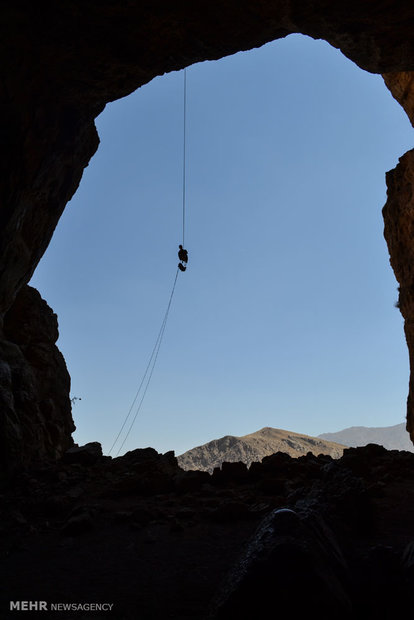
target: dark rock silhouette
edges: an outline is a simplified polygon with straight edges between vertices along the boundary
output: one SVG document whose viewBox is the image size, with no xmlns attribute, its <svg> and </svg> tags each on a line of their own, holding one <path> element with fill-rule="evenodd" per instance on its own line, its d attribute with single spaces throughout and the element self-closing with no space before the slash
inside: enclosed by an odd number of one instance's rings
<svg viewBox="0 0 414 620">
<path fill-rule="evenodd" d="M 63 458 L 64 462 L 69 463 L 78 463 L 84 465 L 90 465 L 94 464 L 101 459 L 103 455 L 102 450 L 102 445 L 98 442 L 91 442 L 82 446 L 75 445 L 69 449 L 63 454 Z"/>
<path fill-rule="evenodd" d="M 399 309 L 404 319 L 404 329 L 409 351 L 411 372 L 409 383 L 409 393 L 407 401 L 407 428 L 414 443 L 414 291 L 413 287 L 414 273 L 411 267 L 414 256 L 414 244 L 411 234 L 414 224 L 414 150 L 411 150 L 401 157 L 396 168 L 388 172 L 386 176 L 388 190 L 387 195 L 387 201 L 383 209 L 383 215 L 385 224 L 384 235 L 387 242 L 390 254 L 390 262 L 399 283 Z M 406 97 L 399 91 L 399 98 L 403 102 L 407 110 L 410 106 L 414 107 L 414 97 L 410 93 L 410 85 L 413 85 L 412 76 L 406 76 L 407 80 L 405 89 Z M 413 116 L 410 117 L 413 124 Z"/>
<path fill-rule="evenodd" d="M 12 306 L 4 317 L 3 336 L 0 342 L 0 405 L 1 469 L 3 473 L 28 464 L 34 460 L 39 461 L 58 458 L 73 445 L 71 434 L 75 429 L 71 415 L 70 388 L 70 378 L 63 357 L 55 345 L 58 335 L 57 317 L 33 287 L 25 286 L 18 294 Z"/>
<path fill-rule="evenodd" d="M 352 617 L 352 605 L 348 591 L 351 579 L 345 561 L 332 533 L 317 513 L 310 512 L 302 514 L 289 509 L 278 509 L 271 512 L 263 521 L 248 544 L 240 559 L 232 569 L 210 615 L 211 620 L 266 618 L 272 610 L 278 615 L 284 614 L 292 618 L 314 617 L 324 619 L 333 617 L 343 619 Z"/>
<path fill-rule="evenodd" d="M 10 618 L 9 600 L 42 600 L 49 603 L 111 602 L 114 609 L 104 617 L 131 620 L 139 617 L 205 620 L 208 612 L 212 618 L 267 618 L 269 600 L 272 614 L 286 614 L 294 620 L 308 616 L 388 620 L 402 617 L 411 606 L 413 581 L 414 453 L 390 451 L 371 444 L 362 448 L 346 449 L 341 459 L 309 454 L 295 459 L 278 452 L 249 467 L 232 462 L 212 474 L 180 470 L 173 453 L 161 454 L 150 448 L 135 450 L 119 458 L 101 457 L 94 463 L 68 463 L 63 460 L 30 466 L 28 471 L 15 474 L 13 483 L 1 487 L 0 544 L 2 559 L 0 566 L 0 618 Z M 84 609 L 70 612 L 71 620 L 86 618 Z"/>
</svg>

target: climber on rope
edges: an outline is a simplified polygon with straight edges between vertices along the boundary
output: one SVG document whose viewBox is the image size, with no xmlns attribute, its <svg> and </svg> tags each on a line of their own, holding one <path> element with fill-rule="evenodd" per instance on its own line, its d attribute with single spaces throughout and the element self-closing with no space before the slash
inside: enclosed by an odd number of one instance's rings
<svg viewBox="0 0 414 620">
<path fill-rule="evenodd" d="M 180 264 L 179 262 L 178 267 L 183 273 L 186 269 L 188 260 L 188 253 L 186 249 L 184 249 L 182 245 L 179 245 L 178 258 L 179 256 Z"/>
</svg>

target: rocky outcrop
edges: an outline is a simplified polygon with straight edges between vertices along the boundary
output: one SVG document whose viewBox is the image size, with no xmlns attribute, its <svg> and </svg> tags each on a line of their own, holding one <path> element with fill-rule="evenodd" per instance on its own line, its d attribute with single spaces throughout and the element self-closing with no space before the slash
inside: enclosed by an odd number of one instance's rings
<svg viewBox="0 0 414 620">
<path fill-rule="evenodd" d="M 413 583 L 414 453 L 390 451 L 375 445 L 345 450 L 342 459 L 309 455 L 295 459 L 279 452 L 248 468 L 241 477 L 239 466 L 223 467 L 220 475 L 180 470 L 172 453 L 161 455 L 150 448 L 134 451 L 115 459 L 99 455 L 99 445 L 83 447 L 94 452 L 98 460 L 57 461 L 33 466 L 30 471 L 17 473 L 13 484 L 1 489 L 0 534 L 1 561 L 0 566 L 0 618 L 11 618 L 10 600 L 46 601 L 52 618 L 61 616 L 50 610 L 51 603 L 64 602 L 76 606 L 67 616 L 74 620 L 90 618 L 206 620 L 209 608 L 215 618 L 258 618 L 279 617 L 299 620 L 313 615 L 324 620 L 339 617 L 382 620 L 405 618 L 412 605 Z M 111 613 L 100 614 L 78 607 L 80 603 L 107 602 L 113 604 Z"/>
<path fill-rule="evenodd" d="M 407 405 L 407 428 L 414 443 L 414 299 L 414 151 L 413 149 L 400 158 L 398 166 L 386 175 L 388 190 L 387 202 L 383 210 L 384 221 L 385 225 L 384 234 L 389 247 L 391 264 L 399 284 L 399 295 L 398 306 L 405 320 L 404 327 L 409 352 L 411 372 Z"/>
<path fill-rule="evenodd" d="M 93 120 L 108 102 L 127 95 L 156 76 L 203 60 L 214 59 L 258 46 L 291 33 L 301 33 L 326 40 L 365 70 L 385 74 L 388 87 L 411 115 L 413 98 L 414 42 L 412 35 L 414 5 L 406 0 L 393 2 L 321 0 L 247 1 L 229 0 L 225 3 L 205 0 L 143 3 L 138 0 L 82 3 L 64 0 L 57 3 L 13 0 L 3 3 L 0 19 L 0 46 L 2 61 L 0 87 L 2 122 L 0 146 L 2 174 L 0 182 L 0 321 L 12 305 L 17 293 L 29 280 L 48 244 L 65 205 L 76 190 L 85 167 L 99 144 Z M 404 190 L 399 194 L 398 183 L 389 175 L 391 205 L 401 204 L 401 216 L 386 215 L 392 264 L 400 281 L 402 264 L 411 252 L 412 240 L 404 232 L 409 223 L 404 214 L 409 163 L 407 155 L 395 176 L 405 178 Z M 404 301 L 404 312 L 410 356 L 414 356 L 410 323 L 414 318 L 410 304 Z M 404 276 L 402 297 L 406 296 L 411 285 Z M 409 426 L 413 427 L 413 415 L 409 404 Z M 9 351 L 2 353 L 7 368 Z"/>
<path fill-rule="evenodd" d="M 36 460 L 56 459 L 66 450 L 73 445 L 71 434 L 75 428 L 71 417 L 70 386 L 70 379 L 64 359 L 55 344 L 58 337 L 58 328 L 57 317 L 33 287 L 25 286 L 18 294 L 13 305 L 4 317 L 3 336 L 0 341 L 0 434 L 1 440 L 0 461 L 3 471 L 10 470 Z"/>
<path fill-rule="evenodd" d="M 177 457 L 179 466 L 186 470 L 201 470 L 211 472 L 217 467 L 221 467 L 223 462 L 241 462 L 248 466 L 255 462 L 260 462 L 265 457 L 278 452 L 282 452 L 296 458 L 311 453 L 315 455 L 326 454 L 334 458 L 341 458 L 345 446 L 322 439 L 279 429 L 266 427 L 256 432 L 242 437 L 226 436 L 194 448 Z"/>
<path fill-rule="evenodd" d="M 351 599 L 346 587 L 350 581 L 345 561 L 332 533 L 317 513 L 301 513 L 285 508 L 272 511 L 264 520 L 242 554 L 239 561 L 232 570 L 209 616 L 209 620 L 226 620 L 233 618 L 245 620 L 268 617 L 270 609 L 277 609 L 277 614 L 297 619 L 309 616 L 326 620 L 333 617 L 343 620 L 354 617 Z"/>
<path fill-rule="evenodd" d="M 389 73 L 383 74 L 384 81 L 387 86 L 396 100 L 399 102 L 406 112 L 410 120 L 412 125 L 414 125 L 414 72 L 396 72 L 394 73 Z"/>
</svg>

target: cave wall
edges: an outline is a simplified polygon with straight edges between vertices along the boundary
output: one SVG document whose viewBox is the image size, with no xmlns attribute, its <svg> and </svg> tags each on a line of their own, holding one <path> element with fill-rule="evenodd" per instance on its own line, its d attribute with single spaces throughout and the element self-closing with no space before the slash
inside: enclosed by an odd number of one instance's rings
<svg viewBox="0 0 414 620">
<path fill-rule="evenodd" d="M 27 283 L 46 248 L 66 204 L 76 190 L 83 172 L 99 143 L 93 120 L 108 102 L 127 95 L 156 76 L 207 59 L 216 59 L 239 51 L 253 48 L 291 33 L 301 33 L 326 40 L 365 70 L 384 74 L 387 85 L 413 119 L 414 93 L 411 73 L 414 69 L 414 39 L 412 35 L 414 4 L 407 0 L 349 0 L 233 0 L 153 1 L 147 4 L 139 0 L 71 0 L 49 1 L 8 0 L 2 3 L 0 18 L 1 77 L 0 84 L 1 125 L 0 144 L 2 175 L 0 181 L 0 326 L 7 312 L 10 322 L 16 295 Z M 400 270 L 411 250 L 411 237 L 398 233 L 406 227 L 404 194 L 397 198 L 398 185 L 389 174 L 389 204 L 401 204 L 399 220 L 390 215 L 392 208 L 385 209 L 387 237 L 391 254 L 391 263 L 400 279 Z M 17 423 L 27 459 L 38 451 L 36 442 L 30 447 L 26 445 L 31 417 L 23 417 Z M 414 310 L 403 304 L 406 327 L 414 318 Z M 0 351 L 5 365 L 10 363 L 8 345 L 2 345 Z M 61 427 L 67 435 L 61 446 L 69 440 L 71 425 L 64 422 Z M 413 281 L 410 266 L 405 266 L 407 280 Z M 408 417 L 414 419 L 409 397 Z M 410 352 L 414 345 L 407 335 Z M 387 218 L 392 218 L 395 225 L 387 224 Z M 3 332 L 4 344 L 9 336 Z"/>
<path fill-rule="evenodd" d="M 1 471 L 9 472 L 17 466 L 25 466 L 34 461 L 54 460 L 74 444 L 70 434 L 76 429 L 71 416 L 70 387 L 70 379 L 63 356 L 55 345 L 58 338 L 58 326 L 57 317 L 35 289 L 26 285 L 19 291 L 11 308 L 4 316 L 4 323 L 0 341 L 0 459 Z"/>
<path fill-rule="evenodd" d="M 400 158 L 399 163 L 395 169 L 388 172 L 386 176 L 388 191 L 387 201 L 383 209 L 383 213 L 385 225 L 384 234 L 389 247 L 391 264 L 399 284 L 399 293 L 398 306 L 404 318 L 404 329 L 409 352 L 410 369 L 409 393 L 407 403 L 407 429 L 414 443 L 414 303 L 414 150 L 410 150 Z"/>
</svg>

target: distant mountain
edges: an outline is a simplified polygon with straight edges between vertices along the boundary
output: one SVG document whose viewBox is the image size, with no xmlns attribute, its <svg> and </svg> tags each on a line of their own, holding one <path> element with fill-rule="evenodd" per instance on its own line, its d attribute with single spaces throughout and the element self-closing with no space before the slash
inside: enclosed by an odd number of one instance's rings
<svg viewBox="0 0 414 620">
<path fill-rule="evenodd" d="M 212 472 L 215 467 L 220 467 L 224 461 L 231 462 L 241 461 L 249 465 L 255 461 L 260 462 L 264 457 L 280 451 L 288 454 L 293 457 L 298 457 L 311 452 L 315 454 L 328 454 L 334 458 L 341 458 L 345 446 L 326 440 L 279 429 L 266 427 L 256 432 L 245 436 L 239 437 L 229 435 L 209 442 L 201 446 L 191 449 L 178 457 L 178 463 L 184 470 L 203 470 Z"/>
<path fill-rule="evenodd" d="M 347 428 L 338 432 L 321 434 L 318 437 L 325 440 L 352 447 L 364 446 L 370 443 L 380 444 L 389 450 L 402 450 L 414 452 L 414 447 L 405 428 L 405 423 L 400 424 L 388 427 L 353 427 Z"/>
</svg>

